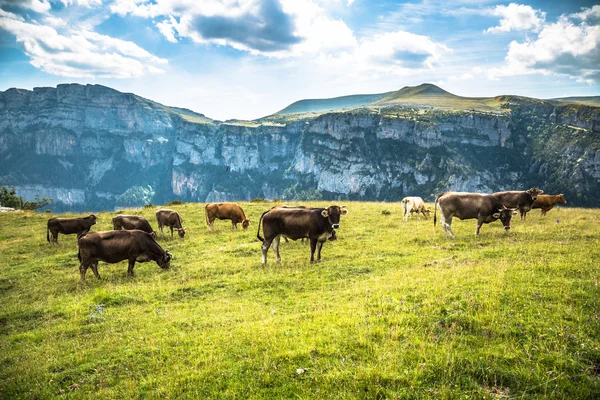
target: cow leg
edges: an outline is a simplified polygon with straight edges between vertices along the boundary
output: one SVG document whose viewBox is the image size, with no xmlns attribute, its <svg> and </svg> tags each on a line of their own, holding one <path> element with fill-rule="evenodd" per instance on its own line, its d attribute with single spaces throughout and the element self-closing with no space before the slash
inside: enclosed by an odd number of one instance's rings
<svg viewBox="0 0 600 400">
<path fill-rule="evenodd" d="M 317 242 L 317 261 L 318 263 L 321 259 L 321 250 L 323 246 L 323 242 Z"/>
<path fill-rule="evenodd" d="M 89 262 L 88 265 L 84 264 L 84 262 L 82 261 L 79 268 L 80 270 L 80 278 L 81 282 L 85 282 L 85 278 L 86 272 L 89 266 Z"/>
<path fill-rule="evenodd" d="M 232 219 L 231 225 L 232 223 L 231 230 L 237 229 L 237 225 Z"/>
<path fill-rule="evenodd" d="M 265 240 L 262 245 L 261 247 L 262 251 L 262 262 L 263 266 L 266 266 L 267 262 L 267 254 L 273 240 L 274 239 L 269 239 L 265 238 Z"/>
<path fill-rule="evenodd" d="M 317 245 L 318 242 L 316 238 L 310 238 L 310 249 L 311 253 L 310 258 L 310 262 L 312 263 L 316 262 L 314 260 L 314 255 Z"/>
<path fill-rule="evenodd" d="M 279 252 L 279 247 L 281 236 L 277 236 L 273 241 L 271 246 L 272 246 L 274 252 L 276 257 L 276 261 L 279 263 L 281 263 L 281 258 Z"/>
<path fill-rule="evenodd" d="M 173 237 L 173 226 L 168 227 L 170 228 L 171 236 L 172 239 Z"/>
<path fill-rule="evenodd" d="M 447 217 L 443 215 L 442 215 L 441 219 L 441 223 L 444 231 L 446 233 L 451 237 L 454 238 L 455 236 L 452 231 L 451 227 L 452 217 Z"/>
<path fill-rule="evenodd" d="M 134 276 L 134 267 L 136 259 L 135 257 L 130 257 L 129 259 L 128 272 L 127 270 L 129 278 Z"/>
<path fill-rule="evenodd" d="M 96 261 L 91 263 L 91 268 L 96 278 L 100 280 L 101 278 L 98 271 L 98 262 L 96 259 Z"/>
<path fill-rule="evenodd" d="M 526 213 L 523 209 L 520 209 L 520 219 L 521 221 L 525 221 L 525 217 Z"/>
<path fill-rule="evenodd" d="M 485 220 L 485 217 L 479 216 L 481 217 L 478 217 L 476 230 L 475 235 L 477 238 L 479 235 L 481 226 L 482 226 Z"/>
<path fill-rule="evenodd" d="M 541 216 L 545 216 L 548 210 L 549 209 L 543 208 L 541 210 Z"/>
<path fill-rule="evenodd" d="M 57 230 L 55 233 L 55 231 L 51 231 L 52 237 L 52 243 L 56 244 L 57 246 L 58 244 L 58 234 Z"/>
</svg>

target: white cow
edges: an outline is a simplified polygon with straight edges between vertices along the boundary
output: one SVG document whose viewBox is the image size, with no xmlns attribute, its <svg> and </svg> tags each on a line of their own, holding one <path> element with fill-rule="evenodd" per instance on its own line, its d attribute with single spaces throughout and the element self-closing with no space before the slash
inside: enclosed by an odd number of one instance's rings
<svg viewBox="0 0 600 400">
<path fill-rule="evenodd" d="M 401 201 L 403 209 L 403 213 L 405 221 L 408 221 L 408 216 L 414 212 L 416 212 L 419 220 L 421 219 L 419 213 L 422 213 L 427 220 L 429 213 L 430 215 L 430 210 L 426 209 L 424 201 L 419 197 L 406 197 Z"/>
</svg>

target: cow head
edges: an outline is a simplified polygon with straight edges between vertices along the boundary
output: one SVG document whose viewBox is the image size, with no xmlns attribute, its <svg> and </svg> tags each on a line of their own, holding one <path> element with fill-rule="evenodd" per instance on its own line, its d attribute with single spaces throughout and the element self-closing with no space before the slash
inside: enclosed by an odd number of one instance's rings
<svg viewBox="0 0 600 400">
<path fill-rule="evenodd" d="M 343 205 L 342 207 L 336 206 L 331 206 L 322 211 L 321 214 L 323 217 L 328 219 L 329 224 L 332 229 L 339 229 L 340 225 L 339 226 L 340 217 L 347 214 L 348 210 Z"/>
<path fill-rule="evenodd" d="M 180 238 L 184 238 L 185 234 L 185 230 L 182 226 L 182 228 L 176 228 L 179 236 Z"/>
<path fill-rule="evenodd" d="M 559 194 L 558 197 L 558 203 L 561 204 L 566 204 L 567 202 L 565 198 L 564 199 L 564 194 Z"/>
<path fill-rule="evenodd" d="M 516 209 L 511 209 L 504 207 L 506 208 L 498 209 L 498 212 L 494 213 L 492 216 L 496 219 L 500 219 L 503 224 L 505 231 L 507 231 L 511 229 L 510 223 L 512 216 L 517 214 L 517 213 Z"/>
<path fill-rule="evenodd" d="M 251 221 L 247 219 L 242 221 L 242 226 L 245 231 L 249 226 Z"/>
<path fill-rule="evenodd" d="M 157 262 L 160 267 L 164 269 L 169 269 L 170 267 L 170 262 L 173 258 L 172 254 L 169 252 L 167 250 Z"/>
<path fill-rule="evenodd" d="M 537 200 L 539 194 L 543 194 L 543 190 L 539 190 L 538 188 L 532 188 L 526 191 L 531 197 L 533 201 Z"/>
<path fill-rule="evenodd" d="M 90 220 L 92 225 L 96 224 L 97 216 L 95 214 L 91 214 L 87 217 L 86 218 Z"/>
</svg>

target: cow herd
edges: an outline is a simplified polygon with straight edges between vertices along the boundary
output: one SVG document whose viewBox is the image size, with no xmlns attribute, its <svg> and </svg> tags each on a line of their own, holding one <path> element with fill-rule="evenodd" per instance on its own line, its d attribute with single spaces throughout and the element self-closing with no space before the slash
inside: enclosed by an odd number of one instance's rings
<svg viewBox="0 0 600 400">
<path fill-rule="evenodd" d="M 89 233 L 98 218 L 93 214 L 82 218 L 51 218 L 47 224 L 47 242 L 58 244 L 58 234 L 78 234 L 78 258 L 80 262 L 80 278 L 84 282 L 87 269 L 91 268 L 95 276 L 100 279 L 97 267 L 99 261 L 113 263 L 128 260 L 128 276 L 133 276 L 135 262 L 155 261 L 161 268 L 168 269 L 173 256 L 156 242 L 157 234 L 144 217 L 132 215 L 116 215 L 112 220 L 114 230 Z M 542 190 L 534 188 L 525 191 L 508 191 L 489 194 L 446 192 L 437 196 L 434 207 L 434 228 L 436 224 L 438 208 L 440 212 L 440 221 L 444 232 L 454 238 L 451 226 L 453 216 L 462 219 L 477 219 L 475 235 L 479 235 L 481 226 L 499 219 L 506 230 L 510 229 L 510 219 L 518 210 L 521 214 L 521 220 L 525 220 L 527 212 L 534 208 L 540 208 L 543 216 L 557 204 L 565 204 L 564 195 L 544 195 Z M 324 208 L 282 205 L 273 207 L 262 213 L 258 223 L 257 237 L 262 243 L 262 263 L 266 266 L 268 249 L 272 247 L 277 263 L 281 261 L 279 246 L 282 235 L 285 240 L 309 239 L 310 247 L 310 262 L 320 260 L 322 247 L 325 242 L 336 240 L 336 231 L 340 226 L 341 217 L 348 214 L 346 207 L 334 205 Z M 209 229 L 214 229 L 215 220 L 231 220 L 231 229 L 237 229 L 237 224 L 241 223 L 244 231 L 250 226 L 250 221 L 240 206 L 232 203 L 212 203 L 205 206 L 206 223 Z M 172 238 L 175 230 L 181 239 L 186 236 L 181 216 L 173 210 L 162 208 L 155 213 L 160 232 L 164 236 L 164 227 L 169 227 Z M 406 197 L 401 202 L 405 221 L 411 213 L 423 214 L 426 220 L 431 212 L 420 197 Z"/>
</svg>

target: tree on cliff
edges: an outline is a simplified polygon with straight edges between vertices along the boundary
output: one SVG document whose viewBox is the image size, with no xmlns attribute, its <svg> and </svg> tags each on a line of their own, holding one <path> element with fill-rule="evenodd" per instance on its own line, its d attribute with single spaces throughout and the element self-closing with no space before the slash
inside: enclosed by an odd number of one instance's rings
<svg viewBox="0 0 600 400">
<path fill-rule="evenodd" d="M 17 196 L 15 188 L 13 187 L 10 189 L 4 186 L 0 186 L 0 205 L 6 207 L 11 207 L 16 209 L 29 210 L 34 210 L 45 206 L 50 204 L 54 200 L 46 197 L 42 198 L 36 196 L 34 201 L 24 201 L 23 197 Z"/>
</svg>

